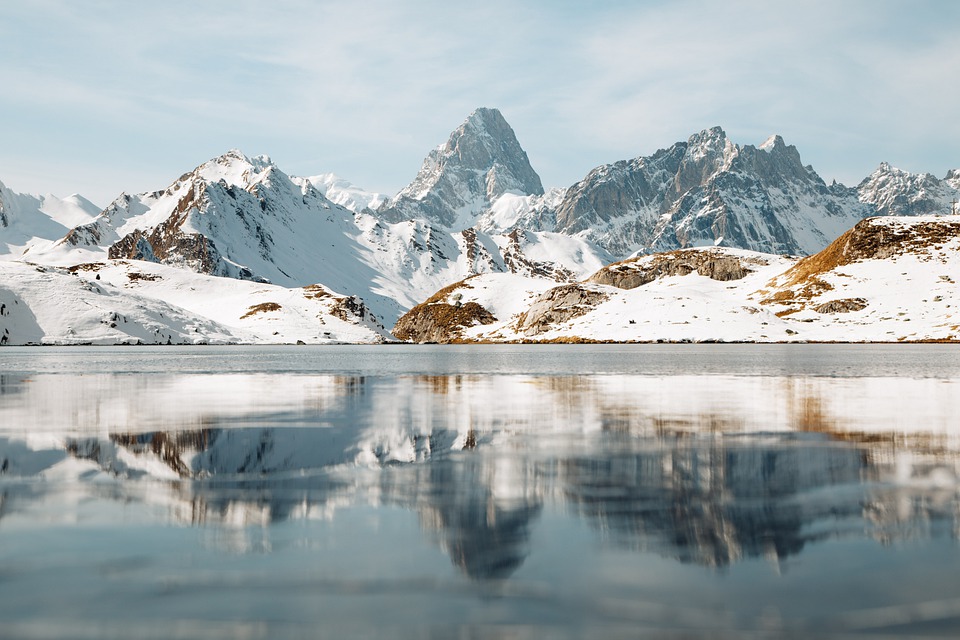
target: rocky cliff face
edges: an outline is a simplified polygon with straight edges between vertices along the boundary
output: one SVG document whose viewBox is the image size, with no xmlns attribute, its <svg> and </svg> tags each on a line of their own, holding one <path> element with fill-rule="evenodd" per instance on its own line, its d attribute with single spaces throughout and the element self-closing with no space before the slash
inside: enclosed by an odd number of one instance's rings
<svg viewBox="0 0 960 640">
<path fill-rule="evenodd" d="M 893 167 L 888 163 L 882 163 L 875 171 L 858 185 L 857 191 L 860 201 L 872 207 L 877 215 L 913 216 L 918 215 L 960 213 L 960 211 L 952 211 L 954 207 L 953 202 L 960 199 L 960 171 L 952 170 L 941 180 L 928 173 L 913 174 Z"/>
<path fill-rule="evenodd" d="M 542 195 L 544 191 L 539 177 L 531 166 L 512 129 L 497 109 L 480 108 L 473 112 L 462 125 L 455 130 L 445 144 L 430 152 L 413 182 L 392 199 L 379 208 L 378 213 L 384 219 L 391 222 L 421 218 L 453 230 L 458 230 L 476 225 L 479 214 L 489 209 L 497 198 L 507 193 Z"/>
<path fill-rule="evenodd" d="M 520 315 L 517 322 L 517 331 L 528 337 L 534 337 L 561 324 L 590 312 L 599 304 L 609 297 L 603 292 L 588 285 L 574 283 L 559 286 L 547 291 L 536 299 L 527 311 Z"/>
<path fill-rule="evenodd" d="M 804 166 L 795 147 L 786 145 L 780 136 L 772 137 L 759 147 L 734 145 L 718 126 L 649 156 L 599 167 L 568 190 L 556 213 L 557 231 L 584 234 L 618 257 L 645 250 L 663 251 L 688 247 L 717 244 L 771 253 L 809 253 L 818 250 L 871 211 L 857 200 L 855 192 L 841 187 L 828 187 L 812 168 Z"/>
</svg>

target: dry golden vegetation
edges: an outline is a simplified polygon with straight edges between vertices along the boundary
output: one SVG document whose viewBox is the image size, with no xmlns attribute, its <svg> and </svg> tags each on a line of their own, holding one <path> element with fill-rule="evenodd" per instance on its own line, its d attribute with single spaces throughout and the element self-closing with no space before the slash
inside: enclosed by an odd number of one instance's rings
<svg viewBox="0 0 960 640">
<path fill-rule="evenodd" d="M 263 313 L 277 311 L 282 308 L 280 304 L 273 302 L 267 302 L 251 306 L 248 310 L 240 319 L 244 319 L 252 316 L 258 313 Z"/>
<path fill-rule="evenodd" d="M 462 280 L 442 288 L 432 295 L 422 304 L 427 305 L 445 302 L 447 297 L 459 289 L 472 289 L 472 285 L 467 282 L 476 277 L 476 275 L 472 275 Z"/>
<path fill-rule="evenodd" d="M 68 271 L 73 274 L 77 273 L 79 271 L 98 271 L 107 265 L 101 262 L 97 262 L 95 263 L 84 263 L 75 265 L 68 267 Z"/>
<path fill-rule="evenodd" d="M 476 302 L 468 302 L 460 306 L 456 306 L 444 303 L 424 303 L 413 308 L 399 320 L 393 330 L 393 334 L 403 341 L 450 343 L 463 341 L 462 333 L 465 328 L 479 324 L 490 324 L 498 320 L 486 309 Z"/>
<path fill-rule="evenodd" d="M 308 299 L 319 299 L 330 296 L 330 293 L 320 285 L 315 284 L 303 287 L 304 296 Z"/>
</svg>

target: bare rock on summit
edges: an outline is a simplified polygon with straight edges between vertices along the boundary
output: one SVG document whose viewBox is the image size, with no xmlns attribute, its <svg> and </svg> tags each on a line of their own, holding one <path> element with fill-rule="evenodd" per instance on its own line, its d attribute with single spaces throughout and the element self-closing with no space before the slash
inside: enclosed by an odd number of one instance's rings
<svg viewBox="0 0 960 640">
<path fill-rule="evenodd" d="M 828 186 L 811 167 L 803 165 L 798 150 L 775 135 L 759 146 L 733 144 L 720 127 L 712 127 L 651 155 L 597 167 L 582 180 L 568 188 L 556 211 L 556 232 L 582 234 L 614 255 L 623 256 L 642 250 L 664 251 L 713 244 L 779 254 L 807 254 L 820 250 L 844 230 L 872 211 L 869 205 L 858 200 L 856 191 L 839 185 Z"/>
</svg>

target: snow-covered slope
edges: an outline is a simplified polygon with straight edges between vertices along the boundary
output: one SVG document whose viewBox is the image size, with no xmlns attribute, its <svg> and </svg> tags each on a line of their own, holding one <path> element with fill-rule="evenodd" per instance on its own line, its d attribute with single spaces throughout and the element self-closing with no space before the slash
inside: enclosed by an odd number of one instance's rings
<svg viewBox="0 0 960 640">
<path fill-rule="evenodd" d="M 454 231 L 477 226 L 479 215 L 488 210 L 497 199 L 505 194 L 523 195 L 543 195 L 544 190 L 539 177 L 530 165 L 527 155 L 518 142 L 512 129 L 497 109 L 478 108 L 450 136 L 447 142 L 429 153 L 414 181 L 377 211 L 384 220 L 425 219 Z"/>
<path fill-rule="evenodd" d="M 377 343 L 390 337 L 373 319 L 360 300 L 331 292 L 320 285 L 293 288 L 222 278 L 143 261 L 113 260 L 99 263 L 87 263 L 68 268 L 33 265 L 19 262 L 0 262 L 0 344 L 98 344 L 295 343 Z"/>
<path fill-rule="evenodd" d="M 16 262 L 0 262 L 0 344 L 14 345 L 31 344 L 184 344 L 237 342 L 248 336 L 237 336 L 227 327 L 190 313 L 183 309 L 159 300 L 142 296 L 78 277 L 67 269 L 32 265 Z"/>
<path fill-rule="evenodd" d="M 960 340 L 960 220 L 960 216 L 916 216 L 912 217 L 877 217 L 862 221 L 820 253 L 806 258 L 772 281 L 759 292 L 762 304 L 796 326 L 797 336 L 813 340 L 872 341 L 907 341 L 933 339 Z"/>
<path fill-rule="evenodd" d="M 697 248 L 639 257 L 605 267 L 585 281 L 551 287 L 538 280 L 484 274 L 444 290 L 400 320 L 398 336 L 412 341 L 762 341 L 879 341 L 958 340 L 960 330 L 960 216 L 874 217 L 860 223 L 818 254 L 802 259 L 723 248 Z M 414 315 L 431 321 L 418 323 L 431 331 L 417 334 L 407 322 Z"/>
<path fill-rule="evenodd" d="M 36 245 L 46 245 L 62 238 L 72 227 L 87 223 L 100 213 L 100 208 L 81 196 L 76 194 L 62 199 L 50 194 L 39 196 L 15 193 L 0 182 L 0 260 L 17 259 L 26 251 Z"/>
</svg>

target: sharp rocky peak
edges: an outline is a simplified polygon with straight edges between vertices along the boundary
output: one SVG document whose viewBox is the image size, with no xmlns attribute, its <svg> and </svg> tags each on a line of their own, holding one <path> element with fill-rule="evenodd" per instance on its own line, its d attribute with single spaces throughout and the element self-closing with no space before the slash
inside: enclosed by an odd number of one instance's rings
<svg viewBox="0 0 960 640">
<path fill-rule="evenodd" d="M 728 168 L 741 150 L 728 138 L 722 127 L 716 126 L 692 135 L 688 138 L 674 181 L 674 188 L 678 195 L 702 184 L 718 172 Z M 683 148 L 682 144 L 678 147 Z"/>
<path fill-rule="evenodd" d="M 452 134 L 451 138 L 459 135 L 463 135 L 469 131 L 480 133 L 486 133 L 495 137 L 508 132 L 512 137 L 513 131 L 499 110 L 495 108 L 480 107 L 473 111 L 456 131 Z"/>
<path fill-rule="evenodd" d="M 944 181 L 945 182 L 955 189 L 960 189 L 960 169 L 952 169 L 947 172 L 945 176 Z"/>
<path fill-rule="evenodd" d="M 446 142 L 429 153 L 415 179 L 394 198 L 380 207 L 379 214 L 389 221 L 423 218 L 446 227 L 459 229 L 474 226 L 479 215 L 488 210 L 495 199 L 508 192 L 529 195 L 542 195 L 544 191 L 540 178 L 531 166 L 527 155 L 518 142 L 514 132 L 498 109 L 478 108 L 458 127 L 452 132 Z"/>
<path fill-rule="evenodd" d="M 771 135 L 771 136 L 759 146 L 759 149 L 768 152 L 774 152 L 786 149 L 786 145 L 784 139 L 778 134 Z"/>
<path fill-rule="evenodd" d="M 729 140 L 724 130 L 719 126 L 715 126 L 708 129 L 703 130 L 690 136 L 687 141 L 689 153 L 722 153 L 732 144 Z"/>
<path fill-rule="evenodd" d="M 940 180 L 930 173 L 913 173 L 894 167 L 887 162 L 882 162 L 875 171 L 857 186 L 860 201 L 871 205 L 879 215 L 915 215 L 948 213 L 953 211 L 952 200 L 960 196 L 960 178 L 956 171 L 948 172 L 944 179 Z"/>
</svg>

